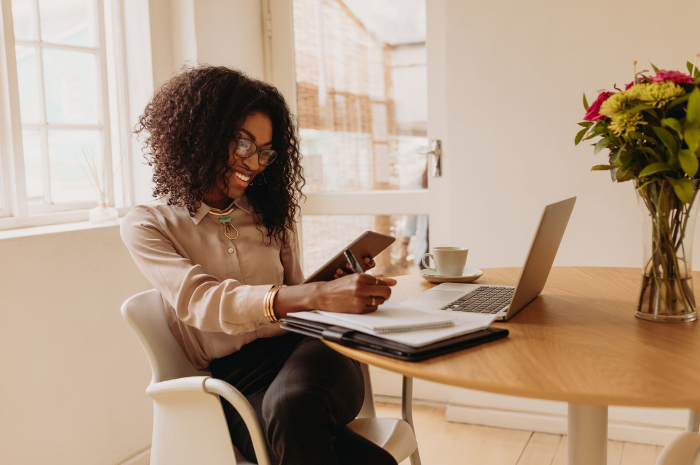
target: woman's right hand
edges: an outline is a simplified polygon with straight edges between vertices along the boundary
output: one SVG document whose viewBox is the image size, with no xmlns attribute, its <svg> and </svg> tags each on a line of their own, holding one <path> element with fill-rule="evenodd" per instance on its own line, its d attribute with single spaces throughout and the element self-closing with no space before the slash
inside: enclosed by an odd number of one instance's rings
<svg viewBox="0 0 700 465">
<path fill-rule="evenodd" d="M 345 313 L 368 313 L 376 311 L 379 305 L 386 301 L 391 296 L 391 287 L 398 283 L 395 279 L 356 273 L 341 277 L 329 282 L 319 283 L 319 309 L 332 312 Z"/>
</svg>

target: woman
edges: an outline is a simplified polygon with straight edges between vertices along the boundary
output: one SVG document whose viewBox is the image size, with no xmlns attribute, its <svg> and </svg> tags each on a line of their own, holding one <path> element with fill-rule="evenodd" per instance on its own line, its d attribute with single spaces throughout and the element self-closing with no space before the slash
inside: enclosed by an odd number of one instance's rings
<svg viewBox="0 0 700 465">
<path fill-rule="evenodd" d="M 254 407 L 265 432 L 272 461 L 281 464 L 397 464 L 387 452 L 352 431 L 346 426 L 358 414 L 363 398 L 363 378 L 357 363 L 327 348 L 320 341 L 281 330 L 277 320 L 292 312 L 320 309 L 336 312 L 363 313 L 372 312 L 389 297 L 396 280 L 338 271 L 335 281 L 300 285 L 303 279 L 295 222 L 303 181 L 298 144 L 290 111 L 276 88 L 224 67 L 198 67 L 175 76 L 153 96 L 135 131 L 144 136 L 144 153 L 154 172 L 154 202 L 134 207 L 122 221 L 121 236 L 140 270 L 162 294 L 173 335 L 194 367 L 211 370 L 212 376 L 225 380 L 242 392 Z M 255 461 L 254 450 L 243 421 L 228 403 L 223 404 L 234 445 L 248 458 Z"/>
</svg>

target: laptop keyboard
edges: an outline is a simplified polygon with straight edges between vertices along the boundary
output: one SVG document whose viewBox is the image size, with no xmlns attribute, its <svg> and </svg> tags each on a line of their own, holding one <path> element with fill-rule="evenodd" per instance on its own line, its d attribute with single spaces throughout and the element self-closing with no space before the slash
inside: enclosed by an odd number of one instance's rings
<svg viewBox="0 0 700 465">
<path fill-rule="evenodd" d="M 502 287 L 479 287 L 470 293 L 441 308 L 445 310 L 479 313 L 496 313 L 509 304 L 513 296 L 514 288 Z"/>
</svg>

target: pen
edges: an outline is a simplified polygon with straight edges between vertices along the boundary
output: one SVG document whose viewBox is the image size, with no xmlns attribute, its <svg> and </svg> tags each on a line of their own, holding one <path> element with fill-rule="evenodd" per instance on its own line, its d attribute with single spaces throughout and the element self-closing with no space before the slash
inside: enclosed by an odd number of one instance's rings
<svg viewBox="0 0 700 465">
<path fill-rule="evenodd" d="M 352 252 L 348 249 L 344 249 L 344 254 L 348 263 L 355 272 L 360 274 L 364 273 L 364 272 L 362 268 Z"/>
</svg>

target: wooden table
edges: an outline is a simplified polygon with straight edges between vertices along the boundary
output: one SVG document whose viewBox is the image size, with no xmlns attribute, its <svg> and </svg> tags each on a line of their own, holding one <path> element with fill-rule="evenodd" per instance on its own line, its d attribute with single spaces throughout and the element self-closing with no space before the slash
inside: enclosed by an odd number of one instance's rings
<svg viewBox="0 0 700 465">
<path fill-rule="evenodd" d="M 515 396 L 568 402 L 568 464 L 573 465 L 598 465 L 606 463 L 608 405 L 620 406 L 700 409 L 700 323 L 657 323 L 634 318 L 642 271 L 636 268 L 554 267 L 542 294 L 508 322 L 495 324 L 511 331 L 508 338 L 421 362 L 405 362 L 329 343 L 332 348 L 356 360 L 408 376 L 460 387 Z M 416 275 L 399 277 L 391 300 L 400 302 L 433 287 Z M 484 269 L 484 275 L 478 282 L 484 284 L 516 285 L 520 268 Z M 695 284 L 696 301 L 700 303 L 699 284 Z M 700 283 L 700 273 L 695 273 L 695 282 Z"/>
</svg>

